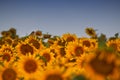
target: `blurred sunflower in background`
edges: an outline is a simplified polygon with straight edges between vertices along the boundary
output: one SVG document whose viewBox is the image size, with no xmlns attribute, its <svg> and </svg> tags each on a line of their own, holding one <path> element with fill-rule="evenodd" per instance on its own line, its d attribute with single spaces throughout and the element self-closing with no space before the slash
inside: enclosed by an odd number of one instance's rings
<svg viewBox="0 0 120 80">
<path fill-rule="evenodd" d="M 86 62 L 84 66 L 85 70 L 89 72 L 90 73 L 88 73 L 93 80 L 104 80 L 109 78 L 110 79 L 117 80 L 119 78 L 120 72 L 119 73 L 120 59 L 116 56 L 117 55 L 113 53 L 106 50 L 96 50 L 95 53 L 93 53 L 89 54 L 86 60 Z"/>
</svg>

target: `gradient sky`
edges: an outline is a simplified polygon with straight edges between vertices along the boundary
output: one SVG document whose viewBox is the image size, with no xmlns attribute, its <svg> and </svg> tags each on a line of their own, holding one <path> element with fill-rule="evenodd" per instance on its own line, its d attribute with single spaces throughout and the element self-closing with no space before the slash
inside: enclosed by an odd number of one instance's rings
<svg viewBox="0 0 120 80">
<path fill-rule="evenodd" d="M 17 29 L 17 34 L 21 36 L 24 36 L 31 33 L 33 31 L 40 30 L 44 33 L 48 33 L 47 32 L 53 35 L 61 35 L 64 33 L 71 32 L 69 33 L 74 33 L 78 36 L 87 36 L 84 31 L 86 27 L 94 27 L 92 28 L 99 30 L 96 32 L 100 34 L 102 33 L 106 34 L 108 37 L 113 35 L 118 32 L 120 33 L 120 0 L 0 0 L 0 32 L 4 30 L 8 30 L 9 28 L 13 27 Z"/>
</svg>

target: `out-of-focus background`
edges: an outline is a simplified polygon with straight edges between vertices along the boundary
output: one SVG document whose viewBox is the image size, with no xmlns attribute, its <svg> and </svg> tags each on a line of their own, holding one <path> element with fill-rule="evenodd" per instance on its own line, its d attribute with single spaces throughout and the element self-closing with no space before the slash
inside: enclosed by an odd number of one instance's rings
<svg viewBox="0 0 120 80">
<path fill-rule="evenodd" d="M 13 27 L 17 29 L 17 34 L 20 36 L 24 36 L 29 34 L 33 31 L 40 30 L 44 33 L 48 33 L 47 32 L 53 35 L 61 35 L 64 33 L 71 32 L 69 33 L 74 33 L 78 36 L 87 36 L 84 31 L 86 27 L 92 27 L 97 30 L 97 33 L 103 33 L 107 35 L 107 37 L 112 36 L 116 33 L 120 33 L 120 0 L 0 0 L 0 32 L 4 30 L 8 30 L 9 28 Z"/>
</svg>

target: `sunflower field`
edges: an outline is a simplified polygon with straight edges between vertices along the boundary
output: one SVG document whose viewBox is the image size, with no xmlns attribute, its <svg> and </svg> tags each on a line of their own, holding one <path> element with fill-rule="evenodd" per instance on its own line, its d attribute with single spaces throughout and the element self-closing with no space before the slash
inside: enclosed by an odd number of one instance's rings
<svg viewBox="0 0 120 80">
<path fill-rule="evenodd" d="M 99 36 L 93 28 L 87 28 L 86 27 L 85 32 L 89 37 L 79 37 L 75 34 L 69 33 L 65 33 L 60 36 L 54 36 L 50 34 L 46 33 L 47 34 L 43 34 L 42 31 L 38 30 L 32 32 L 28 35 L 21 37 L 15 33 L 17 33 L 17 32 L 15 28 L 10 28 L 9 30 L 1 32 L 0 43 L 0 80 L 120 80 L 120 38 L 118 33 L 115 33 L 115 35 L 110 37 L 111 38 L 107 38 L 105 34 L 102 34 L 102 32 Z"/>
</svg>

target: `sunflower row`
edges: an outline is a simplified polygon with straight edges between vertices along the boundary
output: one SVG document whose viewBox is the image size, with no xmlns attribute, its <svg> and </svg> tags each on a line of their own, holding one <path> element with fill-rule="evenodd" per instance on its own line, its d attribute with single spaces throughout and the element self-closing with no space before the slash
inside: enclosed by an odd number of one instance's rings
<svg viewBox="0 0 120 80">
<path fill-rule="evenodd" d="M 48 34 L 44 34 L 39 30 L 31 32 L 29 35 L 23 37 L 19 37 L 16 33 L 16 29 L 15 28 L 11 28 L 7 31 L 3 31 L 1 32 L 0 43 L 0 80 L 120 80 L 120 38 L 118 33 L 114 34 L 116 35 L 107 39 L 105 35 L 103 34 L 102 33 L 99 37 L 96 33 L 96 32 L 97 31 L 92 28 L 86 28 L 85 31 L 90 37 L 78 37 L 76 34 L 66 33 L 61 36 L 53 36 L 47 33 Z"/>
</svg>

